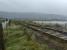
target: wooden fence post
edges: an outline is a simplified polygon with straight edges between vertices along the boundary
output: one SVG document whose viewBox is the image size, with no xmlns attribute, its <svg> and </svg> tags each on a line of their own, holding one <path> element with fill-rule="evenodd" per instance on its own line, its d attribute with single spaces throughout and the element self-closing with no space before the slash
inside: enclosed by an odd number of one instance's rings
<svg viewBox="0 0 67 50">
<path fill-rule="evenodd" d="M 4 40 L 3 33 L 4 33 L 3 30 L 2 23 L 0 23 L 0 50 L 5 50 Z"/>
</svg>

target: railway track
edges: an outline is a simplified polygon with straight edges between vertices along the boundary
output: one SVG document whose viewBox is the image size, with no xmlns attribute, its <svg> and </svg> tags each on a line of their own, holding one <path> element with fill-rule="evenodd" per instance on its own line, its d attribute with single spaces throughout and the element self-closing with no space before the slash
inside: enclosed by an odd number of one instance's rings
<svg viewBox="0 0 67 50">
<path fill-rule="evenodd" d="M 47 27 L 45 28 L 39 25 L 31 24 L 27 24 L 25 25 L 26 27 L 38 32 L 43 33 L 50 36 L 54 38 L 54 37 L 60 39 L 62 40 L 60 41 L 63 41 L 67 42 L 67 32 L 60 31 L 52 28 Z"/>
<path fill-rule="evenodd" d="M 38 25 L 35 25 L 35 24 L 34 25 L 33 24 L 26 24 L 24 26 L 26 27 L 33 30 L 34 31 L 38 32 L 38 34 L 36 34 L 36 38 L 38 41 L 37 37 L 40 38 L 41 35 L 41 40 L 43 35 L 44 36 L 44 41 L 46 39 L 46 41 L 48 41 L 49 42 L 48 45 L 49 45 L 49 43 L 54 46 L 55 46 L 55 49 L 57 47 L 60 48 L 60 49 L 57 49 L 60 50 L 61 48 L 63 48 L 62 50 L 67 50 L 67 34 L 66 34 L 67 32 L 66 33 L 62 31 L 61 31 L 54 29 L 48 27 L 48 28 L 45 28 Z M 40 37 L 39 34 L 40 34 Z M 65 33 L 65 34 L 64 34 Z M 38 36 L 39 36 L 39 37 Z M 41 41 L 42 41 L 42 40 Z"/>
<path fill-rule="evenodd" d="M 62 50 L 67 50 L 67 35 L 66 35 L 66 32 L 63 31 L 60 31 L 60 30 L 56 30 L 57 29 L 49 28 L 49 27 L 45 28 L 42 26 L 41 25 L 33 24 L 31 23 L 20 24 L 29 29 L 32 29 L 34 32 L 38 32 L 36 33 L 35 38 L 36 40 L 38 40 L 38 37 L 40 39 L 40 36 L 45 38 L 44 39 L 46 39 L 46 41 L 49 41 L 51 45 L 63 48 Z M 39 35 L 41 35 L 39 36 Z M 65 33 L 65 34 L 64 34 Z M 39 37 L 38 36 L 39 36 Z M 42 38 L 41 38 L 42 39 Z M 41 40 L 42 41 L 42 40 Z M 48 45 L 49 45 L 49 44 Z M 60 50 L 60 49 L 59 50 Z"/>
<path fill-rule="evenodd" d="M 41 26 L 42 25 L 32 24 L 28 24 L 36 27 L 39 27 L 43 29 L 51 30 L 62 34 L 67 35 L 67 32 L 59 30 L 53 28 Z"/>
</svg>

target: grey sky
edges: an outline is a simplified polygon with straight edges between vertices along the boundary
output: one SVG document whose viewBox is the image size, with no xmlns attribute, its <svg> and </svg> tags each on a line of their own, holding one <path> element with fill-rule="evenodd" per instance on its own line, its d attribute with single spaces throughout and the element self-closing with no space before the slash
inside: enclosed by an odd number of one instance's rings
<svg viewBox="0 0 67 50">
<path fill-rule="evenodd" d="M 0 0 L 0 11 L 4 11 L 15 12 L 35 12 L 44 13 L 55 14 L 66 15 L 67 17 L 67 0 Z"/>
</svg>

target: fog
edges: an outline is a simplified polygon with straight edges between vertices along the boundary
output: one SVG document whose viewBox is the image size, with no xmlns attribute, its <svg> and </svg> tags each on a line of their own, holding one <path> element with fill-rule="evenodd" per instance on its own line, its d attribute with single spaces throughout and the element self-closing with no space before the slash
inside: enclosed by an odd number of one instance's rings
<svg viewBox="0 0 67 50">
<path fill-rule="evenodd" d="M 44 13 L 53 14 L 66 15 L 67 17 L 67 0 L 0 0 L 0 11 L 13 12 L 31 12 Z"/>
</svg>

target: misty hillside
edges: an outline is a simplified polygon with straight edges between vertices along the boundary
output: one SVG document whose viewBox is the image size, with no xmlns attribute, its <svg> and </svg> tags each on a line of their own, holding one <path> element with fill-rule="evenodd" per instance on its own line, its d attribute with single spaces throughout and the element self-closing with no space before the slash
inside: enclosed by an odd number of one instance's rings
<svg viewBox="0 0 67 50">
<path fill-rule="evenodd" d="M 0 17 L 3 17 L 13 19 L 13 18 L 24 19 L 37 20 L 56 20 L 67 21 L 67 17 L 65 16 L 52 14 L 47 14 L 35 13 L 14 13 L 4 12 L 0 12 Z"/>
</svg>

